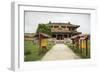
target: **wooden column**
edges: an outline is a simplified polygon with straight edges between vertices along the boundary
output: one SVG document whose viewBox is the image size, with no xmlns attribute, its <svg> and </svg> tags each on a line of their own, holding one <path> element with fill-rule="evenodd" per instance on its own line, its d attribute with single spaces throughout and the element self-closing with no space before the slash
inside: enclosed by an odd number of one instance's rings
<svg viewBox="0 0 100 73">
<path fill-rule="evenodd" d="M 57 39 L 57 33 L 56 35 L 56 41 Z"/>
<path fill-rule="evenodd" d="M 68 34 L 66 34 L 66 38 L 68 38 Z"/>
<path fill-rule="evenodd" d="M 82 41 L 81 38 L 79 44 L 80 42 L 80 53 L 82 53 Z"/>
<path fill-rule="evenodd" d="M 62 34 L 62 38 L 64 41 L 64 34 Z"/>
<path fill-rule="evenodd" d="M 84 39 L 86 40 L 86 56 L 88 56 L 88 38 Z"/>
<path fill-rule="evenodd" d="M 69 38 L 69 34 L 67 34 L 68 39 Z"/>
</svg>

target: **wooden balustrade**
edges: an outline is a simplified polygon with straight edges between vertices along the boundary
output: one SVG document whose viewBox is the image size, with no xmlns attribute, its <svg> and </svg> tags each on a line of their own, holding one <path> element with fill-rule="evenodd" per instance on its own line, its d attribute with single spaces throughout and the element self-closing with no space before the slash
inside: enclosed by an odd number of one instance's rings
<svg viewBox="0 0 100 73">
<path fill-rule="evenodd" d="M 90 55 L 90 36 L 89 35 L 85 35 L 81 34 L 81 35 L 74 36 L 70 39 L 72 39 L 72 42 L 73 46 L 74 44 L 73 49 L 78 50 L 76 51 L 82 55 L 82 56 L 89 57 Z"/>
</svg>

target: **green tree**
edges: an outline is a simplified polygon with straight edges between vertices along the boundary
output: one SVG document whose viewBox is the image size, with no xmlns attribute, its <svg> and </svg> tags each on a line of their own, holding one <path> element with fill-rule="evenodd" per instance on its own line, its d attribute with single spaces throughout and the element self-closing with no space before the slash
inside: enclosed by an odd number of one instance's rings
<svg viewBox="0 0 100 73">
<path fill-rule="evenodd" d="M 51 35 L 51 27 L 47 24 L 39 24 L 38 26 L 37 33 L 40 32 L 50 35 Z"/>
</svg>

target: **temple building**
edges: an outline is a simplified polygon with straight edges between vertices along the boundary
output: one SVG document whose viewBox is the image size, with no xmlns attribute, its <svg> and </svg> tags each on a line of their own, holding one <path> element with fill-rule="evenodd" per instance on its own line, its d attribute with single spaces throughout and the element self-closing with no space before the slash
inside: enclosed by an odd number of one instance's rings
<svg viewBox="0 0 100 73">
<path fill-rule="evenodd" d="M 71 22 L 65 23 L 54 23 L 50 21 L 49 24 L 51 28 L 52 38 L 56 39 L 57 40 L 63 40 L 71 37 L 75 35 L 81 34 L 81 32 L 78 32 L 77 29 L 78 27 L 79 29 L 80 25 L 76 25 L 69 23 Z"/>
</svg>

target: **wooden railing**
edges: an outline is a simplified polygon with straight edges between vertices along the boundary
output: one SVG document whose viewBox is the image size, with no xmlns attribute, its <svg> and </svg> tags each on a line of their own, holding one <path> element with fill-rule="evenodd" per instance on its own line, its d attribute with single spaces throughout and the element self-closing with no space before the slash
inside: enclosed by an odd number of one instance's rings
<svg viewBox="0 0 100 73">
<path fill-rule="evenodd" d="M 77 32 L 77 30 L 71 30 L 64 28 L 66 29 L 61 28 L 57 28 L 53 29 L 52 27 L 51 32 Z"/>
<path fill-rule="evenodd" d="M 82 56 L 82 57 L 89 58 L 90 56 L 90 36 L 88 35 L 78 35 L 76 36 L 75 36 L 71 38 L 72 40 L 72 49 Z"/>
</svg>

